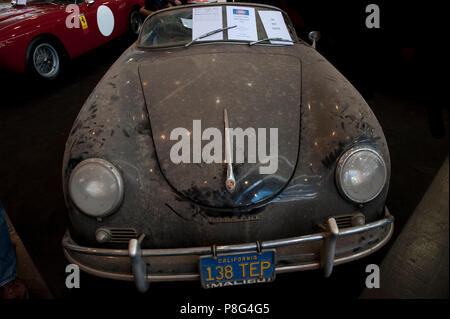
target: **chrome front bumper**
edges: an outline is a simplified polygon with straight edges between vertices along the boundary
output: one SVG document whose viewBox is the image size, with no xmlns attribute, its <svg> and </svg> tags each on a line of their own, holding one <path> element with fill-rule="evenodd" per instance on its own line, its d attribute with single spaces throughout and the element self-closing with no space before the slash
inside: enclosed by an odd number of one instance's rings
<svg viewBox="0 0 450 319">
<path fill-rule="evenodd" d="M 361 258 L 370 254 L 382 247 L 391 238 L 393 231 L 393 219 L 386 206 L 384 219 L 360 226 L 339 229 L 334 218 L 329 218 L 327 231 L 314 234 L 276 240 L 243 244 L 185 248 L 155 249 L 141 249 L 140 239 L 131 239 L 129 243 L 129 249 L 110 249 L 83 247 L 76 244 L 72 239 L 67 231 L 62 241 L 65 257 L 72 263 L 76 264 L 83 270 L 94 275 L 111 279 L 135 281 L 137 288 L 144 293 L 148 288 L 148 281 L 167 281 L 200 280 L 198 265 L 200 255 L 216 255 L 268 249 L 276 249 L 277 264 L 275 270 L 277 274 L 288 272 L 324 268 L 324 276 L 330 276 L 334 266 Z"/>
</svg>

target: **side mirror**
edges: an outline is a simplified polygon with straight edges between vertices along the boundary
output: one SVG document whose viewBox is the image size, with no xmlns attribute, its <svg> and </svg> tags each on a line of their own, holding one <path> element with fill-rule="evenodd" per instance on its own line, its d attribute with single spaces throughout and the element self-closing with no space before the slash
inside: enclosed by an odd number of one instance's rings
<svg viewBox="0 0 450 319">
<path fill-rule="evenodd" d="M 86 3 L 88 7 L 94 4 L 96 2 L 93 0 L 85 0 Z"/>
<path fill-rule="evenodd" d="M 321 37 L 321 35 L 320 31 L 311 31 L 308 35 L 309 40 L 312 41 L 312 47 L 315 48 L 316 48 L 316 44 L 319 40 Z"/>
</svg>

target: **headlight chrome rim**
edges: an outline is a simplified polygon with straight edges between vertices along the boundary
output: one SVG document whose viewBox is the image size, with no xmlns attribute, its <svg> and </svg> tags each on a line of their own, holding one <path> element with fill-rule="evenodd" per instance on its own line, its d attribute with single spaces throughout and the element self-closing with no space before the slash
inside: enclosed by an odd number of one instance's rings
<svg viewBox="0 0 450 319">
<path fill-rule="evenodd" d="M 362 204 L 370 202 L 379 196 L 385 187 L 388 177 L 386 164 L 384 160 L 380 154 L 373 148 L 369 146 L 355 146 L 350 149 L 343 154 L 341 156 L 337 164 L 335 177 L 335 181 L 339 191 L 345 198 L 355 203 Z M 358 200 L 349 195 L 347 191 L 342 187 L 341 181 L 343 170 L 348 160 L 355 154 L 362 151 L 366 151 L 370 152 L 375 155 L 382 164 L 384 172 L 384 178 L 382 184 L 383 186 L 372 196 L 366 200 Z"/>
<path fill-rule="evenodd" d="M 80 211 L 88 216 L 95 218 L 101 218 L 106 217 L 112 214 L 119 208 L 122 203 L 124 195 L 124 185 L 121 173 L 113 164 L 101 158 L 88 158 L 78 163 L 72 171 L 68 183 L 68 189 L 70 198 L 73 203 Z M 117 183 L 119 194 L 115 201 L 108 210 L 103 213 L 99 215 L 94 215 L 90 213 L 85 211 L 75 202 L 71 187 L 73 179 L 76 173 L 82 168 L 89 164 L 96 164 L 102 166 L 112 173 Z"/>
</svg>

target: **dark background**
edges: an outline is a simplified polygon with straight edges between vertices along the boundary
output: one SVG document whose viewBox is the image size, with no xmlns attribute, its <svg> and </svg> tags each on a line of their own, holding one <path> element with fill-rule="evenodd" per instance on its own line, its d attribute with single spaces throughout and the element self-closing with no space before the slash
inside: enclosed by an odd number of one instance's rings
<svg viewBox="0 0 450 319">
<path fill-rule="evenodd" d="M 441 44 L 447 37 L 440 37 L 439 32 L 442 21 L 439 13 L 445 11 L 441 5 L 431 2 L 417 4 L 405 1 L 368 1 L 257 1 L 278 5 L 290 15 L 300 37 L 307 41 L 307 33 L 312 30 L 321 30 L 322 36 L 317 49 L 344 74 L 364 96 L 382 125 L 390 149 L 392 166 L 391 185 L 387 205 L 396 219 L 394 237 L 388 245 L 376 253 L 359 261 L 336 267 L 331 278 L 323 279 L 321 271 L 313 271 L 279 275 L 275 283 L 203 291 L 198 282 L 178 283 L 152 283 L 149 293 L 143 295 L 136 292 L 133 283 L 115 281 L 98 278 L 82 273 L 80 289 L 68 290 L 65 286 L 65 267 L 68 263 L 63 256 L 60 242 L 68 223 L 62 191 L 61 168 L 65 142 L 72 125 L 84 101 L 110 66 L 134 40 L 123 37 L 68 63 L 61 79 L 51 82 L 37 81 L 26 76 L 0 73 L 0 199 L 24 243 L 47 284 L 57 298 L 76 298 L 93 300 L 104 297 L 129 297 L 177 305 L 168 310 L 175 311 L 186 302 L 217 305 L 221 302 L 257 303 L 271 303 L 274 308 L 295 307 L 300 298 L 357 298 L 365 287 L 365 266 L 371 263 L 379 264 L 420 200 L 448 153 L 448 101 L 444 96 L 448 82 L 445 78 L 446 51 Z M 365 6 L 370 3 L 379 4 L 381 17 L 381 29 L 367 29 L 365 25 Z"/>
</svg>

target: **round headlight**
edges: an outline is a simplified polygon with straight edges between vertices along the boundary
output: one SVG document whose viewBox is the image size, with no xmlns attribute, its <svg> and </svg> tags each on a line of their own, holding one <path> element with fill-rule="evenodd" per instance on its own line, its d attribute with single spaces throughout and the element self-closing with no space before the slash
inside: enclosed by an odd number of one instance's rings
<svg viewBox="0 0 450 319">
<path fill-rule="evenodd" d="M 110 163 L 105 160 L 98 158 L 92 158 L 80 162 L 74 169 L 70 177 L 68 188 L 70 196 L 74 204 L 83 212 L 94 217 L 102 217 L 112 213 L 118 208 L 121 203 L 123 198 L 124 190 L 122 178 L 118 170 Z"/>
<path fill-rule="evenodd" d="M 336 171 L 336 181 L 339 189 L 343 195 L 352 201 L 359 203 L 364 203 L 370 201 L 379 195 L 385 185 L 387 178 L 387 171 L 385 163 L 381 156 L 373 149 L 369 147 L 363 146 L 353 148 L 342 155 L 338 163 Z"/>
</svg>

